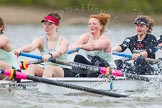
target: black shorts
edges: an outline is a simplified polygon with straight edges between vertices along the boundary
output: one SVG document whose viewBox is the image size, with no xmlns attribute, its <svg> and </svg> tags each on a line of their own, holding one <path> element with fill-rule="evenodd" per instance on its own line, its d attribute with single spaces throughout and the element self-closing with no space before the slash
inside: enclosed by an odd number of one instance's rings
<svg viewBox="0 0 162 108">
<path fill-rule="evenodd" d="M 73 72 L 72 73 L 71 69 L 65 68 L 63 68 L 64 72 L 64 77 L 74 77 L 78 74 Z"/>
</svg>

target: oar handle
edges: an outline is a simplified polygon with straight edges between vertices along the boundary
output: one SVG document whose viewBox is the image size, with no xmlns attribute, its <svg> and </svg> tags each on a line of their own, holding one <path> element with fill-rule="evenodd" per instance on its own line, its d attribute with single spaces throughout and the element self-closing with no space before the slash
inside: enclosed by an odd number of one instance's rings
<svg viewBox="0 0 162 108">
<path fill-rule="evenodd" d="M 130 54 L 126 54 L 118 52 L 112 52 L 113 56 L 114 55 L 125 57 L 131 59 L 132 57 L 132 55 Z M 136 60 L 138 60 L 136 61 L 144 59 L 145 60 L 149 62 L 153 62 L 154 63 L 158 62 L 158 60 L 149 58 L 145 58 L 140 56 L 139 57 L 138 56 Z"/>
<path fill-rule="evenodd" d="M 42 56 L 31 54 L 22 52 L 21 51 L 19 55 L 22 56 L 33 58 L 42 60 Z"/>
<path fill-rule="evenodd" d="M 82 48 L 76 48 L 76 50 L 68 50 L 67 54 L 71 54 L 75 52 L 77 52 Z"/>
<path fill-rule="evenodd" d="M 118 52 L 112 52 L 113 55 L 115 55 L 128 58 L 131 59 L 132 59 L 132 55 L 130 54 L 126 54 Z"/>
<path fill-rule="evenodd" d="M 131 59 L 132 59 L 132 55 L 131 54 L 127 54 L 119 52 L 112 52 L 113 55 L 115 55 L 128 58 Z M 162 49 L 162 45 L 160 48 L 156 47 L 154 47 L 155 52 L 159 50 L 157 49 Z"/>
</svg>

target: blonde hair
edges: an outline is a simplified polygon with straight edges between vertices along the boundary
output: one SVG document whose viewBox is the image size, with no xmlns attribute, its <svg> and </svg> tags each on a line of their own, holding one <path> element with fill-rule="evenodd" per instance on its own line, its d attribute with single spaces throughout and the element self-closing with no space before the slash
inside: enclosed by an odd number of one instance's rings
<svg viewBox="0 0 162 108">
<path fill-rule="evenodd" d="M 110 14 L 102 13 L 101 14 L 95 15 L 94 14 L 90 15 L 89 19 L 90 18 L 94 18 L 98 19 L 101 25 L 103 26 L 101 30 L 101 34 L 104 32 L 109 21 L 111 16 Z"/>
<path fill-rule="evenodd" d="M 140 18 L 142 19 L 146 19 L 148 23 L 148 28 L 147 33 L 151 33 L 153 29 L 153 27 L 155 23 L 154 20 L 149 16 L 141 15 L 137 17 L 136 20 Z"/>
</svg>

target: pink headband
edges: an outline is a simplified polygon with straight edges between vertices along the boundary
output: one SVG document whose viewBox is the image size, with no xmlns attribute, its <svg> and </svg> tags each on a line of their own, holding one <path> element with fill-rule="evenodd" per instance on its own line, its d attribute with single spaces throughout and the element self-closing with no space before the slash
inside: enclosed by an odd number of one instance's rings
<svg viewBox="0 0 162 108">
<path fill-rule="evenodd" d="M 56 26 L 60 25 L 59 24 L 58 18 L 57 20 L 55 17 L 49 16 L 47 16 L 45 17 L 44 18 L 41 22 L 47 21 L 50 22 L 55 23 Z"/>
</svg>

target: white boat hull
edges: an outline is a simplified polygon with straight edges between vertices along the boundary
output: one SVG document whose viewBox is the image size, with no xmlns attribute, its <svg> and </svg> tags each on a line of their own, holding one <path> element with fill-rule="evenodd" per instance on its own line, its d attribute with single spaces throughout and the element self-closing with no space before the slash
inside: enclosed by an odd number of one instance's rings
<svg viewBox="0 0 162 108">
<path fill-rule="evenodd" d="M 148 87 L 147 86 L 148 82 L 145 82 L 141 83 L 141 81 L 133 81 L 131 80 L 127 81 L 120 80 L 116 81 L 110 82 L 105 81 L 101 82 L 67 82 L 65 83 L 78 85 L 86 87 L 91 88 L 102 90 L 111 91 L 117 92 L 134 91 L 140 90 L 141 91 L 146 90 L 144 89 Z M 41 83 L 39 84 L 38 85 L 39 91 L 52 94 L 68 94 L 82 92 L 82 91 L 71 89 L 63 87 L 56 86 L 52 85 L 44 84 L 45 83 Z"/>
<path fill-rule="evenodd" d="M 151 81 L 152 82 L 148 82 L 139 80 L 126 79 L 123 77 L 119 77 L 114 80 L 111 81 L 106 78 L 51 78 L 51 80 L 56 81 L 60 83 L 64 83 L 77 85 L 85 87 L 97 89 L 102 90 L 118 92 L 125 92 L 144 91 L 148 89 L 149 87 L 153 87 L 156 83 L 155 84 Z M 22 80 L 21 83 L 17 83 L 10 81 L 0 81 L 0 83 L 1 87 L 6 88 L 8 87 L 13 88 L 27 90 L 37 90 L 40 92 L 54 94 L 58 94 L 56 95 L 62 94 L 66 94 L 77 93 L 82 92 L 82 91 L 58 86 L 54 85 L 47 84 L 38 82 L 34 82 L 29 80 Z M 157 86 L 161 86 L 161 84 Z"/>
</svg>

